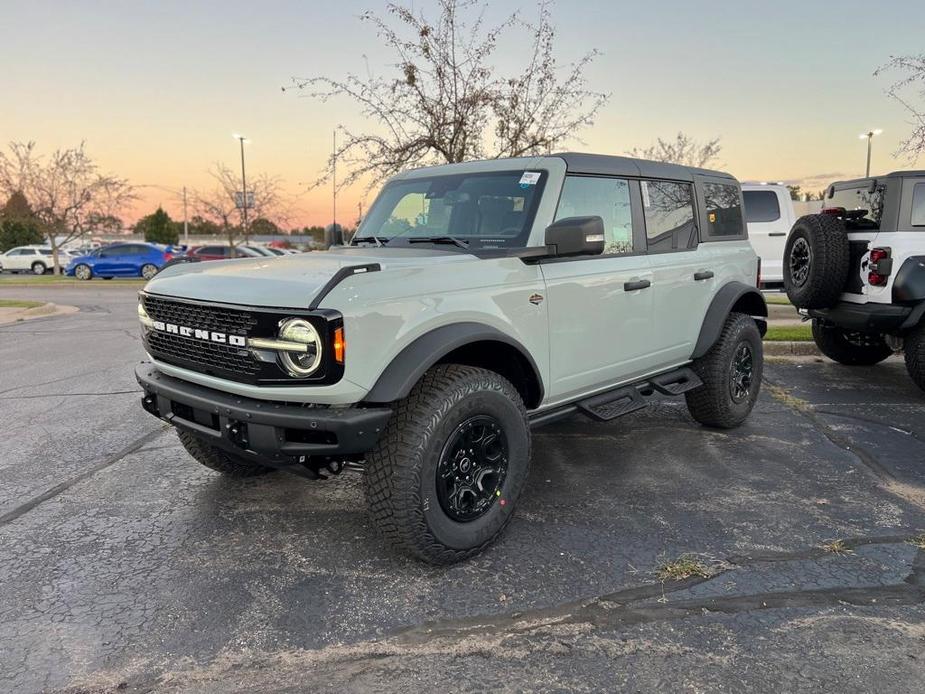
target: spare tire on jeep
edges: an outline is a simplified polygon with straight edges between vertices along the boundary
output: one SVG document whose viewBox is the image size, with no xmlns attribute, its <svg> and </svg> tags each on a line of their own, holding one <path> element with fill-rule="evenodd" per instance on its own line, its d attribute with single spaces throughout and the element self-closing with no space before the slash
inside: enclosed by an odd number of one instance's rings
<svg viewBox="0 0 925 694">
<path fill-rule="evenodd" d="M 788 237 L 784 252 L 783 265 L 784 285 L 790 301 L 798 308 L 811 309 L 828 308 L 834 305 L 843 291 L 850 265 L 849 242 L 844 225 L 837 217 L 825 214 L 803 216 L 797 220 Z"/>
</svg>

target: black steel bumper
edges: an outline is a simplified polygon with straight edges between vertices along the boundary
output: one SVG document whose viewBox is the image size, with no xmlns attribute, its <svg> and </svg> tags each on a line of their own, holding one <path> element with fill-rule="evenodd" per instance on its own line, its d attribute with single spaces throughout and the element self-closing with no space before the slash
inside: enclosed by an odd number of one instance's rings
<svg viewBox="0 0 925 694">
<path fill-rule="evenodd" d="M 842 328 L 873 333 L 896 333 L 915 327 L 925 311 L 925 302 L 915 305 L 877 304 L 873 303 L 859 304 L 841 302 L 829 309 L 811 309 L 806 312 L 813 318 L 820 319 Z"/>
<path fill-rule="evenodd" d="M 150 363 L 140 363 L 135 370 L 135 376 L 145 392 L 142 402 L 144 409 L 153 415 L 177 427 L 195 432 L 209 439 L 214 445 L 236 452 L 245 452 L 283 463 L 304 457 L 346 457 L 362 455 L 374 448 L 392 412 L 390 408 L 336 408 L 312 407 L 236 396 L 167 376 Z"/>
</svg>

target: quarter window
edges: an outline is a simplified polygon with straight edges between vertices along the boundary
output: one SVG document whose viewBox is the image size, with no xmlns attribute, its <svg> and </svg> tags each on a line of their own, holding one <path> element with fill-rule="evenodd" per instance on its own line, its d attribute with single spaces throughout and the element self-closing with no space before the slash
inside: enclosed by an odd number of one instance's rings
<svg viewBox="0 0 925 694">
<path fill-rule="evenodd" d="M 648 252 L 654 252 L 691 249 L 697 246 L 696 227 L 694 220 L 693 191 L 692 184 L 663 181 L 642 181 L 641 186 L 645 220 Z"/>
<path fill-rule="evenodd" d="M 779 220 L 781 216 L 780 206 L 776 192 L 769 190 L 749 190 L 743 192 L 746 222 L 751 223 L 764 223 L 773 222 Z"/>
<path fill-rule="evenodd" d="M 721 237 L 744 236 L 743 218 L 740 199 L 740 189 L 736 185 L 707 183 L 704 186 L 704 193 L 707 221 L 706 233 L 708 237 Z"/>
<path fill-rule="evenodd" d="M 556 215 L 556 220 L 573 217 L 600 216 L 604 222 L 605 238 L 604 254 L 621 254 L 633 252 L 633 234 L 631 204 L 628 180 L 612 178 L 577 176 L 568 176 L 564 183 Z"/>
<path fill-rule="evenodd" d="M 917 227 L 921 227 L 925 226 L 925 183 L 919 183 L 914 186 L 913 193 L 912 206 L 911 225 Z"/>
</svg>

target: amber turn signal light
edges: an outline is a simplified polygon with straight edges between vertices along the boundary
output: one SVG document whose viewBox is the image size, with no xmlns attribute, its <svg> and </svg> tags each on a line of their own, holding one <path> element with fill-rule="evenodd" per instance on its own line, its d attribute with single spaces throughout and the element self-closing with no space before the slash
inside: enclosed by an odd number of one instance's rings
<svg viewBox="0 0 925 694">
<path fill-rule="evenodd" d="M 335 361 L 339 364 L 344 364 L 346 344 L 344 337 L 344 331 L 342 327 L 339 327 L 334 330 L 333 337 L 333 352 Z"/>
</svg>

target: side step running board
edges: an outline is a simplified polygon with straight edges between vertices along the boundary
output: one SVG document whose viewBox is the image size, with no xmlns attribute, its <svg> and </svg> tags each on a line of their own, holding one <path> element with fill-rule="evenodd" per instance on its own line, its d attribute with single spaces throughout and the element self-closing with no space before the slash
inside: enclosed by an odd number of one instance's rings
<svg viewBox="0 0 925 694">
<path fill-rule="evenodd" d="M 598 421 L 609 421 L 646 407 L 652 399 L 661 396 L 677 396 L 701 386 L 703 381 L 689 368 L 682 368 L 635 383 L 602 393 L 578 402 L 563 406 L 554 410 L 540 413 L 531 418 L 531 425 L 535 427 L 552 422 L 562 417 L 578 412 Z"/>
<path fill-rule="evenodd" d="M 651 398 L 657 395 L 677 396 L 702 385 L 702 380 L 690 369 L 686 367 L 660 375 L 644 381 L 601 394 L 577 403 L 579 411 L 590 417 L 599 421 L 609 421 L 647 406 Z"/>
</svg>

